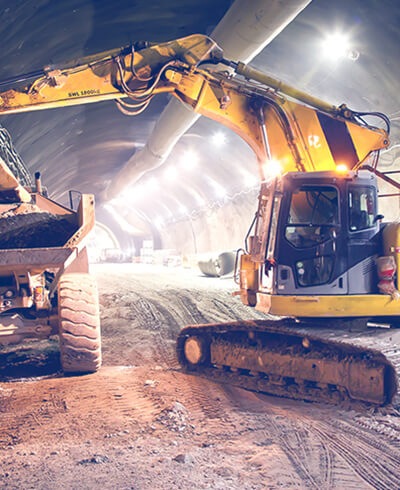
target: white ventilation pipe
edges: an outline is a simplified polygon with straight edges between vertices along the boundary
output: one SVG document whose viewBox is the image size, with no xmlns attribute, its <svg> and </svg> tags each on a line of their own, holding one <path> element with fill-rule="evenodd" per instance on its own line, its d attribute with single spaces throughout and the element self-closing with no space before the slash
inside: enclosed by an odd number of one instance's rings
<svg viewBox="0 0 400 490">
<path fill-rule="evenodd" d="M 216 27 L 210 36 L 223 49 L 225 58 L 236 61 L 249 62 L 259 53 L 309 4 L 312 0 L 236 0 Z M 143 149 L 133 155 L 121 170 L 117 173 L 104 193 L 103 198 L 107 200 L 116 197 L 127 185 L 131 185 L 142 177 L 145 173 L 158 167 L 164 162 L 179 139 L 194 123 L 201 116 L 193 112 L 192 108 L 184 104 L 177 99 L 172 99 L 162 113 L 159 118 Z"/>
</svg>

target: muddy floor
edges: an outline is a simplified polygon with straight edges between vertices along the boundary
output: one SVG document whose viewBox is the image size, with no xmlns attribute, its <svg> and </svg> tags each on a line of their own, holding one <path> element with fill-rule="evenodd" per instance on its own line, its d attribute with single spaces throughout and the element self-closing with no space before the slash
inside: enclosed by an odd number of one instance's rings
<svg viewBox="0 0 400 490">
<path fill-rule="evenodd" d="M 191 271 L 125 264 L 106 264 L 93 267 L 101 290 L 104 366 L 100 372 L 89 376 L 64 378 L 60 375 L 57 342 L 30 343 L 21 349 L 0 349 L 0 488 L 59 489 L 63 488 L 148 489 L 262 489 L 292 488 L 339 489 L 400 489 L 400 402 L 397 397 L 392 407 L 379 409 L 350 406 L 330 406 L 280 399 L 218 384 L 180 372 L 174 353 L 175 339 L 180 328 L 187 324 L 258 318 L 263 315 L 242 306 L 239 299 L 230 295 L 235 288 L 231 279 L 212 279 L 199 276 Z M 357 336 L 369 336 L 378 348 L 382 334 L 373 337 L 367 332 Z"/>
</svg>

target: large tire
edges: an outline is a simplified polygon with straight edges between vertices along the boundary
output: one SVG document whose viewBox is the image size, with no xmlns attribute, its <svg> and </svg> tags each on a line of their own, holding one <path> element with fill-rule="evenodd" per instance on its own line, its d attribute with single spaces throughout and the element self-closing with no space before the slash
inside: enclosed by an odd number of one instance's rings
<svg viewBox="0 0 400 490">
<path fill-rule="evenodd" d="M 93 277 L 86 273 L 69 273 L 61 276 L 58 286 L 58 307 L 59 323 L 60 357 L 62 368 L 65 373 L 86 373 L 95 372 L 101 367 L 101 344 L 100 321 L 97 285 Z"/>
</svg>

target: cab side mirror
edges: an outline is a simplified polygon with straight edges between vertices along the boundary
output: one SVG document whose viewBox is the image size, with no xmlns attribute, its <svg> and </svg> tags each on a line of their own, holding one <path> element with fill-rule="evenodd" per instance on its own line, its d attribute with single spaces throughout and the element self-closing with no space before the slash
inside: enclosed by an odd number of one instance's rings
<svg viewBox="0 0 400 490">
<path fill-rule="evenodd" d="M 384 219 L 384 215 L 380 214 L 376 215 L 373 222 L 375 223 L 380 220 Z"/>
</svg>

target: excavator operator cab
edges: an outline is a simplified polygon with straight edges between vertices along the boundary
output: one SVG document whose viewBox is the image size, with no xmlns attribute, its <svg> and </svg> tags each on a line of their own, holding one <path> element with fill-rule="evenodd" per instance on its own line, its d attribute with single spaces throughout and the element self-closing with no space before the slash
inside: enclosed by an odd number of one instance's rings
<svg viewBox="0 0 400 490">
<path fill-rule="evenodd" d="M 378 291 L 375 263 L 376 257 L 382 254 L 381 237 L 381 228 L 377 207 L 377 185 L 375 175 L 366 171 L 339 173 L 331 171 L 309 173 L 299 172 L 289 173 L 283 176 L 279 186 L 280 202 L 278 212 L 278 220 L 274 238 L 271 229 L 269 241 L 274 242 L 273 261 L 276 265 L 272 270 L 273 278 L 269 277 L 269 283 L 273 294 L 282 295 L 340 295 L 373 293 Z"/>
</svg>

